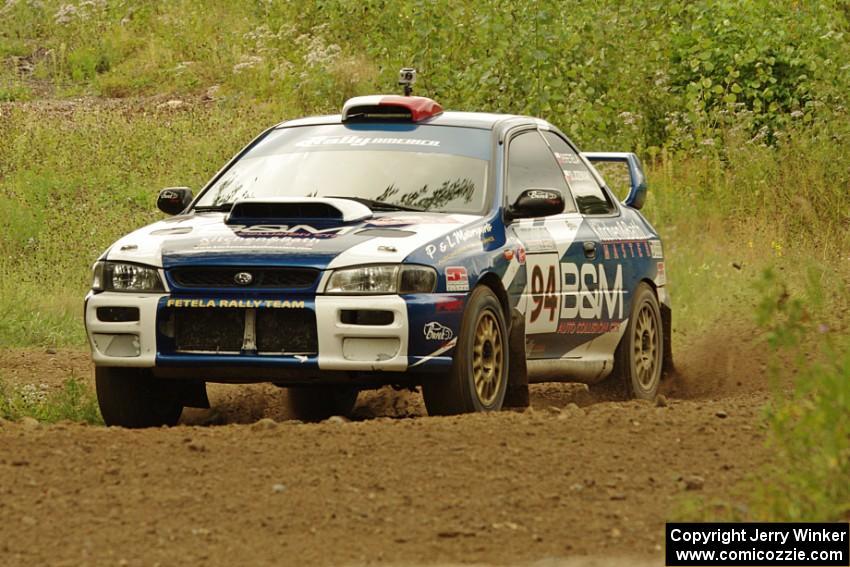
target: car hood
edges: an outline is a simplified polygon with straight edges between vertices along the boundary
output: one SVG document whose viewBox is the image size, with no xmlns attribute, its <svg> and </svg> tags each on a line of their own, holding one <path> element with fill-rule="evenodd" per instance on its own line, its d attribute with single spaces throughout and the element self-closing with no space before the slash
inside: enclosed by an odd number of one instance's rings
<svg viewBox="0 0 850 567">
<path fill-rule="evenodd" d="M 120 239 L 107 251 L 102 259 L 133 262 L 167 268 L 177 265 L 293 265 L 323 269 L 370 263 L 399 262 L 428 243 L 458 231 L 462 232 L 481 223 L 482 217 L 474 215 L 408 212 L 377 213 L 355 222 L 300 222 L 289 219 L 258 223 L 234 223 L 226 213 L 205 212 L 179 216 L 155 223 L 133 232 Z"/>
</svg>

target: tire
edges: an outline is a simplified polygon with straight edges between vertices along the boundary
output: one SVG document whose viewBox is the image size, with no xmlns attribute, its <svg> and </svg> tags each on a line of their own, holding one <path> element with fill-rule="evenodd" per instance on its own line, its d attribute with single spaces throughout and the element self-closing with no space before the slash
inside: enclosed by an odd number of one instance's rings
<svg viewBox="0 0 850 567">
<path fill-rule="evenodd" d="M 290 416 L 295 419 L 311 422 L 321 421 L 336 415 L 349 417 L 353 410 L 360 390 L 351 386 L 331 385 L 316 386 L 291 387 L 287 389 L 287 402 Z"/>
<path fill-rule="evenodd" d="M 429 415 L 451 415 L 474 412 L 497 411 L 502 408 L 508 381 L 509 353 L 508 335 L 502 306 L 494 293 L 486 286 L 478 286 L 470 295 L 461 325 L 451 370 L 447 376 L 434 376 L 423 379 L 423 396 Z"/>
<path fill-rule="evenodd" d="M 177 389 L 166 381 L 154 377 L 149 369 L 112 367 L 97 367 L 95 372 L 96 382 L 96 390 L 101 414 L 106 425 L 130 428 L 140 428 L 176 425 L 183 409 Z"/>
<path fill-rule="evenodd" d="M 603 384 L 612 382 L 609 387 L 626 399 L 637 399 L 652 400 L 656 397 L 662 375 L 664 342 L 664 334 L 659 304 L 654 291 L 647 283 L 640 283 L 635 292 L 627 327 L 615 354 L 614 372 Z"/>
</svg>

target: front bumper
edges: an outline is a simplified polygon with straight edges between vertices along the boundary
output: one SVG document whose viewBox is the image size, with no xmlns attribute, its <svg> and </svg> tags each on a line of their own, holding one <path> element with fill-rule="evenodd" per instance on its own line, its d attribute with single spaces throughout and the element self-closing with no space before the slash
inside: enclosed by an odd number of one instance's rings
<svg viewBox="0 0 850 567">
<path fill-rule="evenodd" d="M 299 308 L 315 312 L 317 352 L 284 353 L 265 353 L 248 350 L 220 353 L 199 350 L 181 351 L 169 337 L 164 321 L 167 314 L 175 309 L 217 309 L 206 305 L 218 305 L 221 299 L 190 297 L 178 298 L 168 294 L 136 294 L 101 292 L 87 295 L 85 305 L 85 322 L 95 364 L 101 366 L 146 367 L 154 369 L 157 375 L 172 377 L 188 377 L 228 381 L 278 381 L 348 377 L 356 373 L 383 373 L 391 375 L 405 372 L 412 368 L 426 372 L 443 371 L 452 364 L 452 353 L 466 294 L 429 294 L 422 296 L 307 296 L 296 298 L 267 297 L 247 304 L 251 308 L 261 309 L 285 301 L 296 302 Z M 98 307 L 138 307 L 138 321 L 110 322 L 99 319 Z M 391 322 L 384 324 L 362 324 L 345 320 L 344 312 L 380 311 L 393 313 Z M 448 329 L 439 340 L 430 339 L 422 331 L 435 320 Z"/>
</svg>

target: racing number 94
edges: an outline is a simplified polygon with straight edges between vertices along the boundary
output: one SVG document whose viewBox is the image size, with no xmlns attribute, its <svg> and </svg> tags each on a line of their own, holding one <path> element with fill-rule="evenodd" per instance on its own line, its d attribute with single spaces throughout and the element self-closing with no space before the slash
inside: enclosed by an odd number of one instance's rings
<svg viewBox="0 0 850 567">
<path fill-rule="evenodd" d="M 560 259 L 558 253 L 540 253 L 527 255 L 526 268 L 529 275 L 526 290 L 527 296 L 526 310 L 526 334 L 546 334 L 556 332 L 560 317 L 561 296 L 562 290 Z"/>
<path fill-rule="evenodd" d="M 559 276 L 556 272 L 555 266 L 550 264 L 548 267 L 539 265 L 534 265 L 532 269 L 531 280 L 531 298 L 533 305 L 531 310 L 530 321 L 533 325 L 545 310 L 548 315 L 548 321 L 552 322 L 556 321 L 556 317 L 558 310 L 558 295 L 556 291 L 556 287 Z M 544 277 L 544 268 L 547 274 Z"/>
</svg>

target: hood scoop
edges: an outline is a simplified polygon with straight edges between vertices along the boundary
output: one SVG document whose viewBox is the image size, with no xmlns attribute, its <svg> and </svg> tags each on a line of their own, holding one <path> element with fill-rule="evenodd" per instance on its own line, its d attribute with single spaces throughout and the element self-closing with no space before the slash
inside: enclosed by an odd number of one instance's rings
<svg viewBox="0 0 850 567">
<path fill-rule="evenodd" d="M 371 209 L 365 205 L 351 200 L 336 198 L 304 197 L 278 197 L 280 198 L 248 199 L 235 202 L 225 222 L 229 224 L 242 224 L 271 223 L 281 221 L 317 221 L 323 223 L 346 223 L 359 221 L 372 217 L 373 213 Z"/>
</svg>

